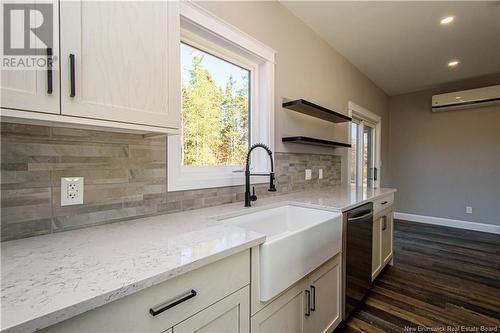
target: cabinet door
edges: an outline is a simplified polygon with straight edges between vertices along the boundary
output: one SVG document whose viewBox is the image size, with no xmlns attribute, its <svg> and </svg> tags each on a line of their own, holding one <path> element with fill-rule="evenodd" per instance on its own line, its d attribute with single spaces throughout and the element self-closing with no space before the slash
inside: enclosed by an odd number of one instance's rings
<svg viewBox="0 0 500 333">
<path fill-rule="evenodd" d="M 189 318 L 173 327 L 173 333 L 190 333 L 194 332 L 207 333 L 244 333 L 249 332 L 250 309 L 249 302 L 249 286 L 246 287 L 230 295 Z"/>
<path fill-rule="evenodd" d="M 308 302 L 309 292 L 305 293 L 305 283 L 299 283 L 299 285 L 294 288 L 295 293 L 287 292 L 273 301 L 267 306 L 258 312 L 252 317 L 251 322 L 252 333 L 275 333 L 280 332 L 295 333 L 299 333 L 303 332 L 304 322 L 304 318 L 306 318 L 306 313 L 311 313 L 308 309 Z"/>
<path fill-rule="evenodd" d="M 172 128 L 180 128 L 180 46 L 179 3 L 174 1 L 60 1 L 61 49 L 61 111 L 63 115 Z"/>
<path fill-rule="evenodd" d="M 382 267 L 382 254 L 381 250 L 382 242 L 382 221 L 385 217 L 374 218 L 373 225 L 373 231 L 372 254 L 372 281 L 377 275 Z"/>
<path fill-rule="evenodd" d="M 1 107 L 3 108 L 59 114 L 60 113 L 59 94 L 59 75 L 58 66 L 56 63 L 54 67 L 49 73 L 48 68 L 37 70 L 24 69 L 20 70 L 6 70 L 2 69 L 0 86 L 1 96 Z M 50 1 L 44 1 L 44 3 L 52 3 L 53 15 L 53 22 L 54 36 L 59 36 L 58 29 L 58 5 L 57 1 Z M 59 51 L 59 42 L 58 38 L 54 38 L 51 50 L 53 55 L 58 57 Z M 39 39 L 35 37 L 34 44 L 37 49 L 45 47 Z M 47 48 L 40 54 L 35 55 L 38 56 L 48 57 Z M 2 3 L 0 17 L 4 18 L 3 7 Z M 43 19 L 34 14 L 34 20 Z M 38 27 L 38 21 L 34 24 Z M 51 75 L 51 83 L 49 80 Z"/>
<path fill-rule="evenodd" d="M 393 249 L 393 211 L 383 217 L 381 230 L 382 236 L 382 244 L 381 248 L 382 256 L 382 261 L 384 265 L 390 261 L 392 255 Z"/>
<path fill-rule="evenodd" d="M 332 332 L 341 321 L 341 275 L 340 254 L 338 256 L 324 265 L 310 276 L 309 281 L 309 289 L 311 293 L 311 316 L 306 319 L 304 327 L 304 332 L 317 333 Z"/>
</svg>

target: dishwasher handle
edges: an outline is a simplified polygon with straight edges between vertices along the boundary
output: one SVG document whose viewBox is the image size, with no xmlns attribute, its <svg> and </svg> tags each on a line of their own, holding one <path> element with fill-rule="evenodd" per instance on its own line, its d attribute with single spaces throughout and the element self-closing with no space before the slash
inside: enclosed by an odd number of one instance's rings
<svg viewBox="0 0 500 333">
<path fill-rule="evenodd" d="M 356 221 L 364 219 L 373 215 L 373 214 L 371 211 L 367 213 L 362 215 L 353 217 L 350 217 L 346 220 L 349 222 Z"/>
</svg>

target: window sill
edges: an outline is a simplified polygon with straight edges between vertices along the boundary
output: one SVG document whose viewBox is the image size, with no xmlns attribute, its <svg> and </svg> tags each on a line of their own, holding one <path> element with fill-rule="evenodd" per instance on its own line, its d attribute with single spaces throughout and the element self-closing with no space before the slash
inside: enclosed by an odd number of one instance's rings
<svg viewBox="0 0 500 333">
<path fill-rule="evenodd" d="M 195 190 L 212 188 L 216 188 L 236 186 L 240 186 L 245 185 L 245 177 L 243 172 L 234 173 L 222 173 L 216 176 L 207 176 L 207 174 L 197 173 L 192 173 L 184 174 L 180 177 L 169 177 L 167 192 L 190 190 Z M 251 177 L 251 184 L 261 184 L 268 183 L 269 181 L 268 177 L 256 176 L 258 177 Z"/>
</svg>

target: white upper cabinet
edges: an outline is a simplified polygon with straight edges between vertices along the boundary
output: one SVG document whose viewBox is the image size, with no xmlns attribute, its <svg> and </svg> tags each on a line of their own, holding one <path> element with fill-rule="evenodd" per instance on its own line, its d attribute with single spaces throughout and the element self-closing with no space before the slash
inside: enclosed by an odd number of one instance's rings
<svg viewBox="0 0 500 333">
<path fill-rule="evenodd" d="M 179 134 L 181 124 L 180 31 L 179 3 L 175 1 L 81 1 L 61 0 L 53 2 L 54 44 L 50 51 L 59 59 L 51 72 L 46 68 L 38 70 L 2 70 L 1 81 L 1 94 L 2 120 L 33 123 L 44 125 L 78 127 L 143 133 Z M 40 49 L 38 56 L 47 57 L 47 48 L 36 47 Z"/>
<path fill-rule="evenodd" d="M 34 111 L 39 112 L 56 114 L 60 114 L 59 91 L 59 74 L 57 67 L 51 70 L 48 68 L 37 70 L 24 69 L 12 70 L 6 70 L 2 69 L 0 89 L 1 93 L 1 107 L 10 109 Z M 59 40 L 55 38 L 50 49 L 46 48 L 39 39 L 33 38 L 30 45 L 34 46 L 37 49 L 41 49 L 36 56 L 48 57 L 51 52 L 54 56 L 58 56 L 59 52 Z M 52 7 L 54 22 L 58 22 L 58 11 L 57 0 Z M 32 19 L 37 22 L 32 22 L 35 27 L 41 24 L 36 21 L 43 20 L 41 16 L 33 15 Z M 54 35 L 58 37 L 58 24 L 54 24 Z M 3 8 L 3 4 L 0 9 L 0 17 L 4 18 Z"/>
<path fill-rule="evenodd" d="M 176 129 L 180 128 L 180 97 L 179 3 L 170 1 L 60 1 L 61 55 L 61 107 L 63 115 L 169 128 Z"/>
</svg>

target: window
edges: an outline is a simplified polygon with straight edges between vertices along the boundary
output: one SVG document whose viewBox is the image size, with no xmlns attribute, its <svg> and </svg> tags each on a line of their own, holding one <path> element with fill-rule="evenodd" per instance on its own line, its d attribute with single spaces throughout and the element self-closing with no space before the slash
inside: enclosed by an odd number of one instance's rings
<svg viewBox="0 0 500 333">
<path fill-rule="evenodd" d="M 236 65 L 182 42 L 181 46 L 182 90 L 182 166 L 212 166 L 229 165 L 240 166 L 244 164 L 249 143 L 250 79 L 250 70 Z"/>
<path fill-rule="evenodd" d="M 353 119 L 351 125 L 351 150 L 349 159 L 350 165 L 350 181 L 352 185 L 367 187 L 378 187 L 380 182 L 380 134 L 381 122 L 380 117 L 365 109 L 349 101 L 349 109 Z"/>
<path fill-rule="evenodd" d="M 274 51 L 266 46 L 190 2 L 180 2 L 181 14 L 180 67 L 182 86 L 182 134 L 168 137 L 167 157 L 168 191 L 239 185 L 244 183 L 243 169 L 249 145 L 259 141 L 273 148 L 274 142 Z M 252 167 L 255 172 L 269 171 L 269 162 L 265 152 L 256 151 L 252 156 Z M 261 177 L 255 177 L 252 182 L 258 183 L 267 181 Z"/>
</svg>

